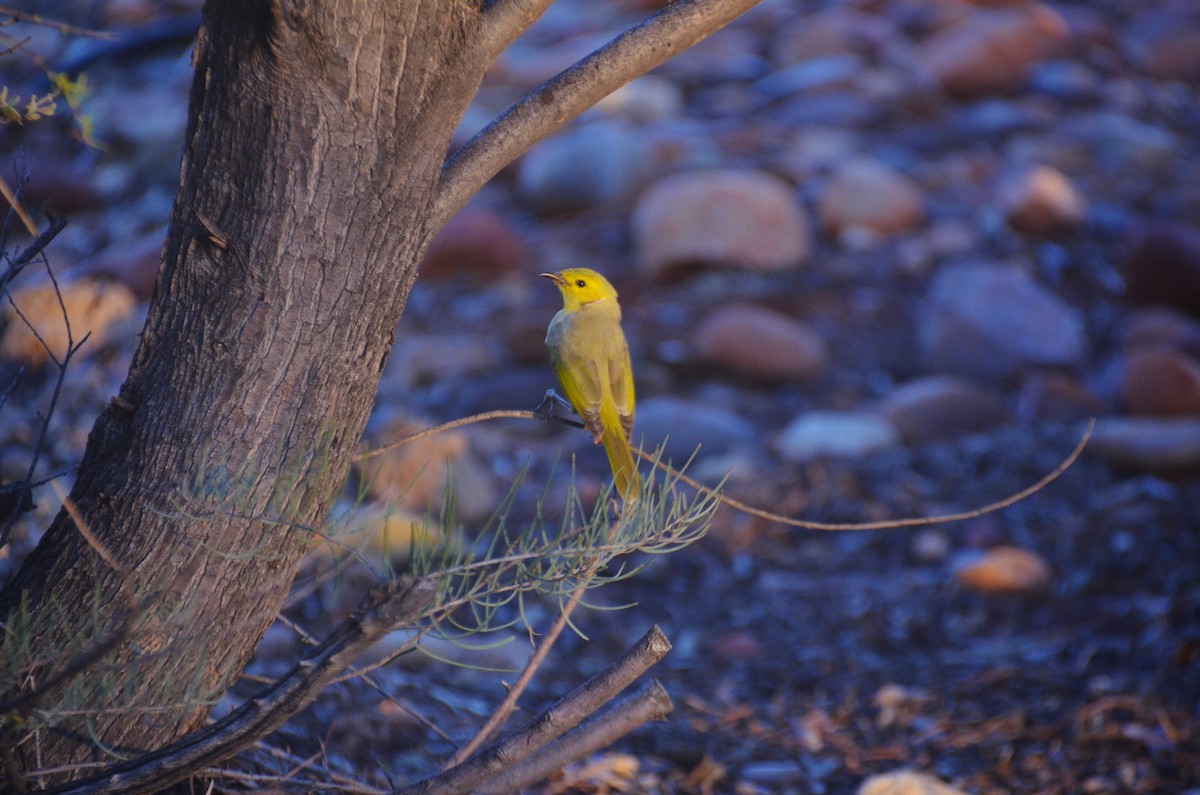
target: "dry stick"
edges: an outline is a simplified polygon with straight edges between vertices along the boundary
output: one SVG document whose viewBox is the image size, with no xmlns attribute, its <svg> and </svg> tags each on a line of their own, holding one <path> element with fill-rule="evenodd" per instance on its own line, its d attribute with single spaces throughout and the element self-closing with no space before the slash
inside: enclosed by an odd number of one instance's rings
<svg viewBox="0 0 1200 795">
<path fill-rule="evenodd" d="M 703 493 L 714 496 L 724 504 L 744 513 L 793 527 L 823 531 L 854 531 L 931 525 L 971 519 L 1006 508 L 1040 491 L 1062 475 L 1077 461 L 1091 438 L 1096 421 L 1094 417 L 1089 419 L 1087 426 L 1075 448 L 1057 467 L 1034 484 L 1002 499 L 968 511 L 924 517 L 916 517 L 860 523 L 824 523 L 797 519 L 769 512 L 723 495 L 687 476 L 636 446 L 631 447 L 635 454 L 667 473 Z M 478 422 L 500 418 L 546 419 L 536 412 L 524 410 L 500 410 L 470 416 L 432 427 L 379 448 L 360 454 L 355 460 L 362 460 L 376 456 L 426 436 Z M 570 421 L 551 417 L 561 422 L 575 424 Z"/>
<path fill-rule="evenodd" d="M 17 197 L 11 187 L 4 178 L 0 175 L 0 193 L 8 202 L 10 206 L 21 221 L 30 235 L 36 236 L 38 233 L 36 224 Z"/>
<path fill-rule="evenodd" d="M 445 765 L 444 769 L 460 764 L 469 757 L 501 728 L 516 707 L 518 701 L 563 631 L 569 623 L 569 619 L 589 587 L 599 558 L 593 558 L 587 571 L 560 611 L 554 623 L 543 637 L 515 683 L 511 686 L 500 704 L 470 741 L 459 749 Z M 622 516 L 613 526 L 609 534 L 610 542 L 619 532 L 625 520 Z"/>
<path fill-rule="evenodd" d="M 129 795 L 158 792 L 230 757 L 280 726 L 285 720 L 309 704 L 329 681 L 387 632 L 403 621 L 415 619 L 436 596 L 436 583 L 432 580 L 401 577 L 375 589 L 360 609 L 335 629 L 325 641 L 300 660 L 289 673 L 223 718 L 163 748 L 133 760 L 107 767 L 95 776 L 50 790 L 58 795 Z"/>
<path fill-rule="evenodd" d="M 546 746 L 540 754 L 504 770 L 478 791 L 490 795 L 502 795 L 520 790 L 551 775 L 568 764 L 608 746 L 648 721 L 664 719 L 672 710 L 672 704 L 666 689 L 656 680 L 604 710 L 595 717 Z"/>
<path fill-rule="evenodd" d="M 638 641 L 602 671 L 585 682 L 516 732 L 446 771 L 399 791 L 404 795 L 447 795 L 454 793 L 478 791 L 483 782 L 492 782 L 494 776 L 521 764 L 592 715 L 670 652 L 671 644 L 656 624 Z"/>
</svg>

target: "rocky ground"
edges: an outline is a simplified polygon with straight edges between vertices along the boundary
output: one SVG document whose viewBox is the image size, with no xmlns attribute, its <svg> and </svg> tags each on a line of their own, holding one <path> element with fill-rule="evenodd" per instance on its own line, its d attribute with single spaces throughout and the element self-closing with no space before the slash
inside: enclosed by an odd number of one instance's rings
<svg viewBox="0 0 1200 795">
<path fill-rule="evenodd" d="M 568 632 L 525 702 L 531 710 L 573 687 L 658 622 L 676 647 L 654 671 L 674 697 L 675 713 L 543 788 L 546 792 L 920 792 L 1171 793 L 1200 791 L 1200 123 L 1200 9 L 1190 1 L 961 2 L 768 0 L 723 32 L 617 94 L 503 172 L 434 242 L 402 323 L 370 433 L 379 443 L 407 428 L 497 408 L 533 408 L 553 382 L 541 338 L 559 298 L 538 273 L 580 263 L 605 271 L 620 290 L 640 393 L 636 433 L 680 461 L 701 445 L 690 471 L 744 501 L 791 516 L 836 523 L 939 514 L 982 506 L 1036 482 L 1070 453 L 1090 416 L 1099 417 L 1089 449 L 1059 481 L 1006 511 L 943 526 L 846 533 L 803 531 L 721 509 L 707 539 L 591 596 L 599 607 L 575 618 L 587 641 Z M 41 470 L 47 476 L 78 461 L 92 419 L 122 380 L 150 294 L 177 174 L 190 72 L 187 44 L 167 36 L 163 43 L 97 58 L 87 70 L 94 91 L 83 106 L 103 150 L 72 142 L 71 118 L 0 127 L 0 149 L 32 174 L 25 201 L 66 214 L 70 224 L 48 253 L 77 327 L 94 335 L 68 371 Z M 470 536 L 525 467 L 512 518 L 528 517 L 545 483 L 573 454 L 581 492 L 591 500 L 605 478 L 605 459 L 582 432 L 533 422 L 481 424 L 401 449 L 374 472 L 373 499 L 405 494 L 406 512 L 439 511 L 448 470 L 460 495 L 458 518 Z M 374 689 L 354 686 L 329 693 L 271 741 L 376 786 L 421 774 L 454 749 Z M 495 67 L 458 135 L 464 139 L 527 90 L 603 42 L 656 4 L 561 1 Z M 503 690 L 528 652 L 520 625 L 511 644 L 466 655 L 474 669 L 413 658 L 378 673 L 380 683 L 461 741 Z M 0 371 L 7 385 L 22 361 L 32 362 L 2 408 L 0 480 L 20 478 L 55 381 L 39 347 L 5 306 Z M 78 4 L 76 19 L 101 29 L 190 22 L 191 4 L 112 0 Z M 52 64 L 90 56 L 97 42 L 32 26 L 26 48 Z M 288 614 L 316 632 L 350 597 L 301 587 Z M 42 491 L 0 561 L 15 566 L 57 507 Z M 296 651 L 296 633 L 281 623 L 266 636 L 254 673 L 276 673 Z M 10 91 L 29 94 L 41 74 L 35 62 L 11 54 L 2 61 Z M 46 285 L 31 276 L 12 288 L 28 317 L 48 317 Z M 554 605 L 531 605 L 526 616 L 539 629 L 553 619 Z M 906 768 L 931 778 L 868 779 Z"/>
</svg>

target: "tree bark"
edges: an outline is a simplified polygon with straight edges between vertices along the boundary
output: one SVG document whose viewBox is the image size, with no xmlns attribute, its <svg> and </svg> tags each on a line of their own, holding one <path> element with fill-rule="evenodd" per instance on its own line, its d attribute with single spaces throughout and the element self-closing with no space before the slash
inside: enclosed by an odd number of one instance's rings
<svg viewBox="0 0 1200 795">
<path fill-rule="evenodd" d="M 483 77 L 484 57 L 467 45 L 481 26 L 481 9 L 457 0 L 271 4 L 216 0 L 207 4 L 196 47 L 196 68 L 181 179 L 151 310 L 127 380 L 92 432 L 71 497 L 94 536 L 133 575 L 139 610 L 128 638 L 65 688 L 56 689 L 40 705 L 56 728 L 23 738 L 19 765 L 27 771 L 72 762 L 109 761 L 161 745 L 197 727 L 249 657 L 280 605 L 310 537 L 299 525 L 319 526 L 344 478 L 363 428 L 430 230 L 428 210 L 451 135 Z M 0 598 L 9 629 L 5 660 L 14 669 L 35 661 L 34 679 L 44 679 L 118 621 L 122 575 L 106 566 L 63 511 Z M 24 637 L 24 656 L 12 633 Z"/>
<path fill-rule="evenodd" d="M 94 426 L 70 499 L 83 529 L 63 510 L 0 597 L 4 627 L 0 704 L 94 657 L 83 673 L 41 695 L 19 724 L 0 714 L 0 757 L 11 775 L 84 764 L 36 779 L 39 786 L 89 774 L 95 766 L 163 746 L 197 728 L 247 661 L 286 595 L 297 564 L 343 482 L 370 409 L 421 256 L 432 233 L 505 163 L 604 95 L 726 23 L 759 0 L 678 0 L 657 16 L 546 85 L 478 137 L 444 170 L 450 138 L 492 59 L 549 6 L 552 0 L 331 0 L 208 0 L 200 28 L 180 184 L 149 315 L 126 382 Z"/>
</svg>

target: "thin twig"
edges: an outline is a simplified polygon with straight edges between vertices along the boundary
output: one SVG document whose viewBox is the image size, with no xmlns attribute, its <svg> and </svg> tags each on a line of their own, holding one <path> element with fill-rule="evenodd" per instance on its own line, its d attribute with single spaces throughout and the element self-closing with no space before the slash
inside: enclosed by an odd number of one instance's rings
<svg viewBox="0 0 1200 795">
<path fill-rule="evenodd" d="M 1078 459 L 1090 440 L 1095 426 L 1095 418 L 1091 418 L 1075 448 L 1057 467 L 1034 484 L 1013 494 L 979 508 L 957 513 L 856 523 L 826 523 L 797 519 L 770 512 L 721 494 L 678 471 L 654 455 L 632 445 L 632 450 L 637 456 L 699 491 L 715 497 L 727 506 L 744 513 L 778 523 L 798 528 L 833 532 L 869 530 L 932 525 L 972 519 L 1009 507 L 1044 489 L 1068 470 Z M 355 461 L 381 454 L 416 439 L 445 430 L 496 418 L 546 419 L 534 411 L 502 410 L 474 415 L 437 426 L 401 439 L 386 446 L 359 455 Z"/>
<path fill-rule="evenodd" d="M 11 16 L 14 21 L 31 23 L 55 30 L 65 34 L 111 40 L 117 38 L 116 34 L 72 25 L 51 20 L 45 17 L 6 6 L 0 6 L 0 15 Z"/>
<path fill-rule="evenodd" d="M 430 213 L 431 228 L 440 228 L 487 182 L 516 157 L 609 94 L 697 43 L 761 1 L 759 0 L 678 0 L 554 77 L 519 101 L 477 134 L 446 162 Z"/>
<path fill-rule="evenodd" d="M 31 236 L 38 236 L 37 226 L 6 180 L 0 174 L 0 193 L 8 202 L 10 206 L 16 214 Z"/>
<path fill-rule="evenodd" d="M 48 226 L 24 251 L 11 261 L 3 273 L 0 273 L 0 292 L 3 292 L 22 270 L 39 255 L 42 251 L 65 227 L 67 222 L 64 218 L 50 217 Z"/>
<path fill-rule="evenodd" d="M 672 647 L 660 628 L 653 626 L 643 637 L 603 670 L 578 687 L 516 732 L 448 770 L 401 791 L 405 795 L 443 795 L 475 791 L 500 770 L 511 767 L 532 757 L 557 738 L 593 715 L 668 653 Z"/>
</svg>

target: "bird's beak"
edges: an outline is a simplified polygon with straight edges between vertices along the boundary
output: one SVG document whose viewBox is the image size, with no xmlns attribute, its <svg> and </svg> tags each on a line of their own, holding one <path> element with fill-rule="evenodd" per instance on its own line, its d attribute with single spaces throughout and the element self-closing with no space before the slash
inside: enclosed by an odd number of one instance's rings
<svg viewBox="0 0 1200 795">
<path fill-rule="evenodd" d="M 566 279 L 559 273 L 550 273 L 541 273 L 540 276 L 550 279 L 558 285 L 562 286 L 566 284 Z"/>
</svg>

